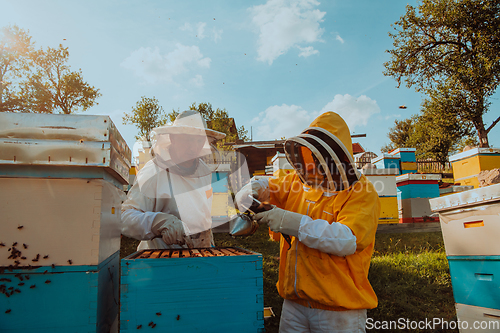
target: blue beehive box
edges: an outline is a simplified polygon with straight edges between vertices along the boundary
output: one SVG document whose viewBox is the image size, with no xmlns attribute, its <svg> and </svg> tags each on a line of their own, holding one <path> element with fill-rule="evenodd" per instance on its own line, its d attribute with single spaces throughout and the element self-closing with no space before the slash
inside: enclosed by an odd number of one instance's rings
<svg viewBox="0 0 500 333">
<path fill-rule="evenodd" d="M 264 332 L 263 313 L 263 279 L 261 254 L 237 248 L 208 248 L 204 249 L 158 250 L 141 250 L 121 260 L 121 285 L 120 332 L 135 332 L 142 328 L 148 329 L 153 328 L 163 332 Z"/>
<path fill-rule="evenodd" d="M 31 333 L 104 332 L 118 332 L 119 268 L 119 251 L 106 260 L 95 266 L 40 266 L 36 268 L 26 269 L 1 268 L 0 277 L 0 332 L 11 333 Z"/>
<path fill-rule="evenodd" d="M 385 154 L 385 153 L 371 160 L 371 163 L 375 165 L 377 169 L 397 169 L 399 173 L 400 167 L 400 160 L 399 156 L 395 156 L 390 154 Z"/>
<path fill-rule="evenodd" d="M 448 260 L 454 296 L 456 303 L 477 306 L 494 309 L 500 309 L 500 256 L 449 256 Z"/>
<path fill-rule="evenodd" d="M 390 153 L 391 155 L 399 157 L 400 161 L 400 170 L 401 174 L 414 173 L 418 172 L 417 171 L 416 154 L 416 148 L 398 148 Z"/>
</svg>

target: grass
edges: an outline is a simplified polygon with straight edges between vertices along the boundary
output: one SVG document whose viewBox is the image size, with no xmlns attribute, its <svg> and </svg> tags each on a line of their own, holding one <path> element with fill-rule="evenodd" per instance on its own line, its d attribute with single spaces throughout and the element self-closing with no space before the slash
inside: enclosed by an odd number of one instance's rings
<svg viewBox="0 0 500 333">
<path fill-rule="evenodd" d="M 435 318 L 451 321 L 456 319 L 450 276 L 441 233 L 377 234 L 375 249 L 369 274 L 369 279 L 379 299 L 378 308 L 368 310 L 368 317 L 376 321 L 396 321 L 401 318 L 412 321 L 423 321 Z M 261 253 L 263 258 L 264 298 L 264 306 L 271 306 L 276 316 L 265 320 L 266 332 L 278 332 L 280 314 L 283 301 L 277 292 L 275 287 L 278 277 L 278 268 L 279 244 L 269 240 L 267 228 L 260 227 L 256 233 L 250 237 L 234 239 L 227 234 L 214 234 L 216 246 L 235 246 Z M 134 252 L 138 242 L 124 237 L 122 239 L 121 258 Z M 371 329 L 366 332 L 399 332 L 402 330 L 381 330 Z M 436 331 L 411 330 L 413 332 L 440 332 Z M 448 330 L 445 332 L 458 332 L 458 330 Z"/>
</svg>

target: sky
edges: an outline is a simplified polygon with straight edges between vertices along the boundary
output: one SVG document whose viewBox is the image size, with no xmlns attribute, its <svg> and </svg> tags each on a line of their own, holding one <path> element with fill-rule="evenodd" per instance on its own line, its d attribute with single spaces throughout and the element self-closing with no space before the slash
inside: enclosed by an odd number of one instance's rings
<svg viewBox="0 0 500 333">
<path fill-rule="evenodd" d="M 416 6 L 418 1 L 328 0 L 271 0 L 249 1 L 236 0 L 188 1 L 46 0 L 0 0 L 0 26 L 15 25 L 29 32 L 38 47 L 56 47 L 60 44 L 69 48 L 69 63 L 72 70 L 82 70 L 84 80 L 100 90 L 99 104 L 81 114 L 109 115 L 131 149 L 137 150 L 135 136 L 139 133 L 135 125 L 123 125 L 123 113 L 129 113 L 142 96 L 155 97 L 166 112 L 187 110 L 192 103 L 211 103 L 214 108 L 226 109 L 238 126 L 244 126 L 253 141 L 272 140 L 291 137 L 299 134 L 322 112 L 335 111 L 344 118 L 353 134 L 367 134 L 364 138 L 354 138 L 365 150 L 380 154 L 380 148 L 390 142 L 387 135 L 394 122 L 418 113 L 424 97 L 412 88 L 398 87 L 394 78 L 383 75 L 384 65 L 390 58 L 386 50 L 392 48 L 391 27 L 405 12 L 406 4 Z M 484 119 L 487 126 L 499 115 L 500 95 L 498 91 L 491 99 L 492 104 Z M 490 146 L 500 147 L 500 124 L 489 133 Z"/>
</svg>

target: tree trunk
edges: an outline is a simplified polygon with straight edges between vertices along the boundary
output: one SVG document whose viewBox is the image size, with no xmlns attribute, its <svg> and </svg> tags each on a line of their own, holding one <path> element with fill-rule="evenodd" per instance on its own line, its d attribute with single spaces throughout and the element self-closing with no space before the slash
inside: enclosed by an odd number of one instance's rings
<svg viewBox="0 0 500 333">
<path fill-rule="evenodd" d="M 476 129 L 478 135 L 479 143 L 479 147 L 482 148 L 489 148 L 488 135 L 487 131 L 486 131 L 482 117 L 478 117 L 472 121 Z"/>
</svg>

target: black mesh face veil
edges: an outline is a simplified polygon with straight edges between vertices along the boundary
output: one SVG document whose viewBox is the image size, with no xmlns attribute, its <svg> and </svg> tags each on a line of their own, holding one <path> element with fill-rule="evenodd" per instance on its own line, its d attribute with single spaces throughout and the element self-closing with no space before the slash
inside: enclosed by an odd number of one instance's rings
<svg viewBox="0 0 500 333">
<path fill-rule="evenodd" d="M 317 177 L 315 184 L 325 191 L 335 191 L 347 189 L 359 180 L 358 173 L 354 165 L 352 158 L 347 150 L 340 140 L 324 129 L 312 127 L 305 130 L 299 136 L 288 139 L 285 143 L 285 153 L 288 160 L 295 169 L 303 183 L 309 185 L 313 185 L 310 176 L 311 165 L 314 164 Z M 318 174 L 322 177 L 322 181 L 318 181 Z"/>
</svg>

